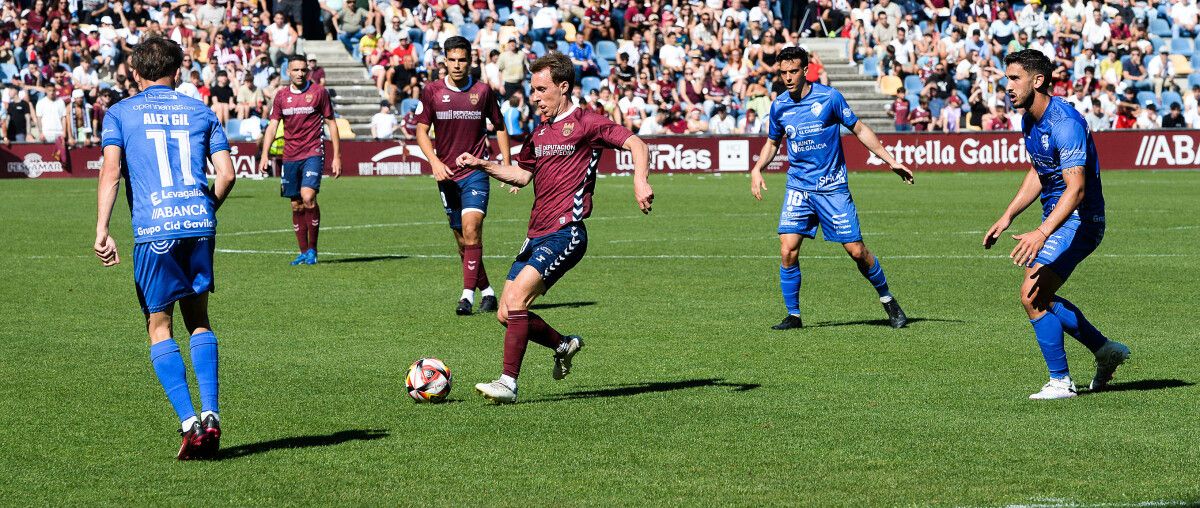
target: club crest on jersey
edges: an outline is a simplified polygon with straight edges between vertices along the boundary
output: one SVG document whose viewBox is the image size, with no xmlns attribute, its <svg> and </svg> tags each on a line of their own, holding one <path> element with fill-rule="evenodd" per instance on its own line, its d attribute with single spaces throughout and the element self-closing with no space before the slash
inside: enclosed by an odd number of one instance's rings
<svg viewBox="0 0 1200 508">
<path fill-rule="evenodd" d="M 562 130 L 562 136 L 569 136 L 573 131 L 575 126 L 573 122 L 563 123 Z"/>
<path fill-rule="evenodd" d="M 308 102 L 312 102 L 313 98 L 311 94 L 305 94 L 305 101 Z"/>
<path fill-rule="evenodd" d="M 843 118 L 848 117 L 852 114 L 852 113 L 849 107 L 847 107 L 842 109 L 842 114 Z"/>
<path fill-rule="evenodd" d="M 473 94 L 469 94 L 469 99 L 472 105 L 477 105 L 479 101 L 480 97 L 478 93 L 471 93 Z"/>
<path fill-rule="evenodd" d="M 811 107 L 811 112 L 813 116 L 819 116 L 824 106 L 820 103 L 814 103 Z"/>
<path fill-rule="evenodd" d="M 444 94 L 442 100 L 443 103 L 447 103 L 450 102 L 450 95 L 448 94 Z"/>
<path fill-rule="evenodd" d="M 1043 147 L 1044 150 L 1048 150 L 1049 146 L 1049 138 L 1048 134 L 1043 134 L 1041 137 L 1041 143 Z"/>
<path fill-rule="evenodd" d="M 293 98 L 292 96 L 288 96 L 286 99 L 286 102 L 289 103 L 293 102 Z"/>
</svg>

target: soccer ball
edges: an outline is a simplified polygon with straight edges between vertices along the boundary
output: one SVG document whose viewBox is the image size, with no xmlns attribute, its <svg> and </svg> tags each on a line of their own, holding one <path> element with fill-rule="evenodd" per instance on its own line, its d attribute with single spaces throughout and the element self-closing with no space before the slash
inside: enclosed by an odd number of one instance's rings
<svg viewBox="0 0 1200 508">
<path fill-rule="evenodd" d="M 409 369 L 406 378 L 406 386 L 408 394 L 418 403 L 423 402 L 435 403 L 444 401 L 450 392 L 452 381 L 452 376 L 449 368 L 441 361 L 435 358 L 422 358 L 413 363 Z"/>
</svg>

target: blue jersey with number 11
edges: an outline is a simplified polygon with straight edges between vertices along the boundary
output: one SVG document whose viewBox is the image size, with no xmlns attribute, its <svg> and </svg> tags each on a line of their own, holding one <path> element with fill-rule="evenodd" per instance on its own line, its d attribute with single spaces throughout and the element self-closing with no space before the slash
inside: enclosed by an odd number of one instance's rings
<svg viewBox="0 0 1200 508">
<path fill-rule="evenodd" d="M 214 200 L 207 186 L 206 169 L 208 157 L 218 152 L 229 150 L 228 140 L 214 112 L 201 101 L 182 95 L 165 86 L 155 85 L 134 96 L 117 103 L 110 108 L 103 121 L 102 146 L 116 145 L 123 150 L 122 173 L 127 181 L 126 191 L 131 211 L 135 244 L 186 237 L 212 236 L 215 232 Z"/>
</svg>

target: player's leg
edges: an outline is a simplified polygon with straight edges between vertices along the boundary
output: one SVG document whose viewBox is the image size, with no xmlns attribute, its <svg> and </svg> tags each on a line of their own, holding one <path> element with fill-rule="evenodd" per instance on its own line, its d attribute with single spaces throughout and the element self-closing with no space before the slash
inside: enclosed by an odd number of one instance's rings
<svg viewBox="0 0 1200 508">
<path fill-rule="evenodd" d="M 320 209 L 317 197 L 320 187 L 324 162 L 324 158 L 318 155 L 305 159 L 301 164 L 302 176 L 300 194 L 304 210 L 304 218 L 307 228 L 309 248 L 305 263 L 311 265 L 317 263 L 318 242 L 320 222 Z"/>
<path fill-rule="evenodd" d="M 218 340 L 209 323 L 208 310 L 208 292 L 179 300 L 179 306 L 186 328 L 190 334 L 189 346 L 192 362 L 192 368 L 197 381 L 201 403 L 200 425 L 203 432 L 202 443 L 202 452 L 205 457 L 214 457 L 219 447 L 220 436 L 218 359 Z"/>
<path fill-rule="evenodd" d="M 1049 311 L 1053 298 L 1063 281 L 1054 271 L 1039 263 L 1026 269 L 1025 274 L 1020 290 L 1020 301 L 1027 314 L 1034 329 L 1036 338 L 1049 372 L 1050 380 L 1040 391 L 1030 396 L 1031 399 L 1053 399 L 1075 397 L 1076 391 L 1070 377 L 1064 342 L 1064 329 L 1058 317 Z"/>
<path fill-rule="evenodd" d="M 890 325 L 894 328 L 901 328 L 907 325 L 907 317 L 892 294 L 878 257 L 871 252 L 862 240 L 854 242 L 844 243 L 843 246 L 849 256 L 854 260 L 859 271 L 876 290 L 880 301 L 888 317 Z"/>
<path fill-rule="evenodd" d="M 530 337 L 531 326 L 528 308 L 536 298 L 546 291 L 541 275 L 535 267 L 524 265 L 512 280 L 506 281 L 498 311 L 498 317 L 505 326 L 502 374 L 499 379 L 490 383 L 478 383 L 475 389 L 486 398 L 498 403 L 506 403 L 515 402 L 517 393 L 517 380 Z"/>
<path fill-rule="evenodd" d="M 483 258 L 483 223 L 486 215 L 490 188 L 490 180 L 484 172 L 477 172 L 460 182 L 461 230 L 459 240 L 463 255 L 464 295 L 469 294 L 473 297 L 475 289 L 481 289 L 480 312 L 494 312 L 497 307 L 494 293 L 487 278 Z"/>
<path fill-rule="evenodd" d="M 309 249 L 308 238 L 308 224 L 301 194 L 302 172 L 302 166 L 299 161 L 284 161 L 280 172 L 281 182 L 281 196 L 289 198 L 292 211 L 292 222 L 299 249 L 299 254 L 290 264 L 294 266 L 302 264 L 306 258 L 306 253 Z"/>
<path fill-rule="evenodd" d="M 874 288 L 893 328 L 901 328 L 907 325 L 907 317 L 890 291 L 886 277 L 878 259 L 866 246 L 863 241 L 855 204 L 849 191 L 811 196 L 813 204 L 819 216 L 825 240 L 841 243 L 846 252 L 855 262 L 860 272 Z"/>
<path fill-rule="evenodd" d="M 186 369 L 180 349 L 172 337 L 172 322 L 173 304 L 168 304 L 164 309 L 146 314 L 147 329 L 150 340 L 150 359 L 157 378 L 180 421 L 181 445 L 177 454 L 178 460 L 187 460 L 201 457 L 203 446 L 203 432 L 192 402 L 186 376 Z"/>
<path fill-rule="evenodd" d="M 809 199 L 809 194 L 800 190 L 786 189 L 777 230 L 781 245 L 781 262 L 779 271 L 781 292 L 788 314 L 781 322 L 771 328 L 778 330 L 801 328 L 802 324 L 799 303 L 799 296 L 802 280 L 802 276 L 798 263 L 798 253 L 804 237 L 812 238 L 816 232 L 818 221 Z"/>
</svg>

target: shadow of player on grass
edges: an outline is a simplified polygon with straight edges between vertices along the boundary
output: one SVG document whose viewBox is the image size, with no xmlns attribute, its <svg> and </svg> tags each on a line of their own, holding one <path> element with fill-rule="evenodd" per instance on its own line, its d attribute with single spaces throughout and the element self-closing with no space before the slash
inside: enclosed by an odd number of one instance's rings
<svg viewBox="0 0 1200 508">
<path fill-rule="evenodd" d="M 404 260 L 409 258 L 409 256 L 399 255 L 380 255 L 376 256 L 370 256 L 350 257 L 336 258 L 320 261 L 325 264 L 332 263 L 355 263 L 372 262 L 394 260 Z"/>
<path fill-rule="evenodd" d="M 735 391 L 746 391 L 760 388 L 761 384 L 728 382 L 718 378 L 661 382 L 655 382 L 621 385 L 608 388 L 578 391 L 531 400 L 525 403 L 546 402 L 552 402 L 582 399 L 629 396 L 696 388 L 713 387 L 728 387 Z"/>
<path fill-rule="evenodd" d="M 389 430 L 377 429 L 356 429 L 336 432 L 331 434 L 291 437 L 235 446 L 223 449 L 218 452 L 217 460 L 227 460 L 282 449 L 308 448 L 337 445 L 353 441 L 368 441 L 385 438 L 390 435 Z"/>
<path fill-rule="evenodd" d="M 804 325 L 805 328 L 837 327 L 842 326 L 869 325 L 887 327 L 892 327 L 888 319 L 875 319 L 873 320 L 866 320 L 844 321 L 822 322 Z M 909 317 L 907 321 L 909 326 L 915 323 L 926 322 L 965 323 L 966 321 L 954 319 L 926 318 L 916 317 Z"/>
<path fill-rule="evenodd" d="M 575 308 L 586 307 L 596 305 L 596 302 L 592 301 L 578 301 L 574 302 L 541 303 L 531 305 L 529 308 L 532 310 L 540 310 L 558 308 Z"/>
<path fill-rule="evenodd" d="M 1079 392 L 1079 395 L 1098 394 L 1109 392 L 1132 391 L 1147 391 L 1174 388 L 1178 388 L 1194 386 L 1196 383 L 1175 379 L 1146 379 L 1139 380 L 1109 383 L 1103 390 L 1098 391 L 1084 390 Z"/>
</svg>

